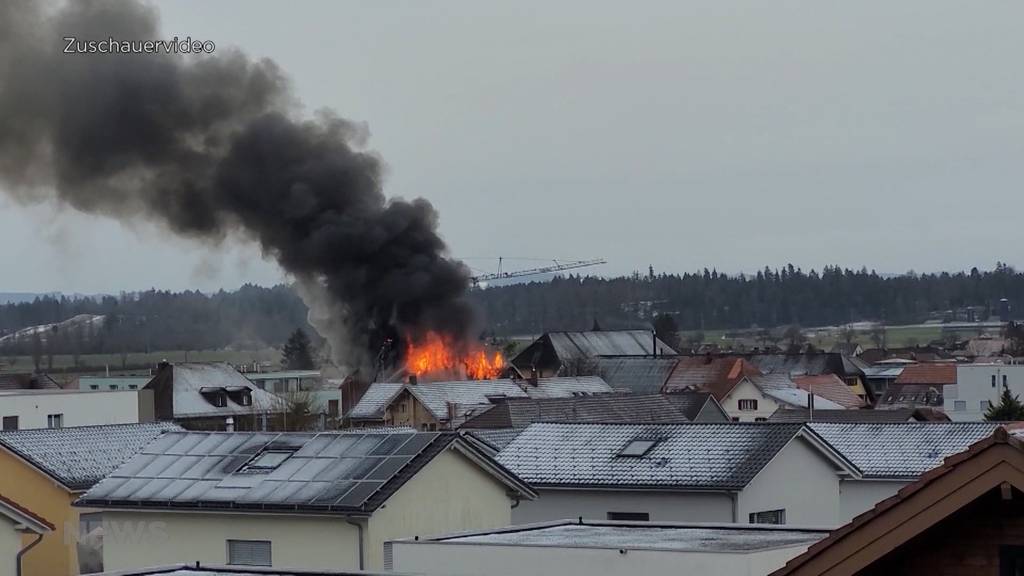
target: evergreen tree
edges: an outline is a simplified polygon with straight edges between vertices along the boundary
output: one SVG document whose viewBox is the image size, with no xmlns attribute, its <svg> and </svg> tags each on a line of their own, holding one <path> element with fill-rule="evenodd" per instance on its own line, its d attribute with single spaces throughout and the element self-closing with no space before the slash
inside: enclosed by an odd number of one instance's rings
<svg viewBox="0 0 1024 576">
<path fill-rule="evenodd" d="M 990 406 L 985 415 L 985 419 L 989 421 L 1017 421 L 1024 420 L 1024 406 L 1016 395 L 1012 394 L 1007 386 L 1004 385 L 999 404 Z"/>
<path fill-rule="evenodd" d="M 658 338 L 674 350 L 679 351 L 681 342 L 677 323 L 673 316 L 668 314 L 660 314 L 654 318 L 653 324 L 655 333 Z"/>
<path fill-rule="evenodd" d="M 283 348 L 282 357 L 282 367 L 287 370 L 310 370 L 315 368 L 315 364 L 312 353 L 310 340 L 303 330 L 300 328 L 294 331 L 289 337 Z"/>
</svg>

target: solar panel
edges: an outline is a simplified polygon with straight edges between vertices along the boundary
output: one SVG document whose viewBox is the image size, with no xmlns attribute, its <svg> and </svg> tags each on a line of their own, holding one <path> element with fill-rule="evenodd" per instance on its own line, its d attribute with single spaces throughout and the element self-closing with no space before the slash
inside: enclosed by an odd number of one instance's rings
<svg viewBox="0 0 1024 576">
<path fill-rule="evenodd" d="M 369 481 L 358 482 L 350 491 L 337 501 L 335 502 L 335 506 L 342 507 L 357 507 L 363 504 L 369 496 L 382 486 L 385 482 Z"/>
<path fill-rule="evenodd" d="M 324 457 L 337 457 L 343 454 L 363 436 L 352 434 L 343 434 L 341 435 L 335 435 L 332 442 L 322 450 L 319 456 Z"/>
<path fill-rule="evenodd" d="M 415 435 L 392 453 L 395 455 L 408 455 L 413 456 L 417 454 L 434 441 L 438 437 L 438 433 L 419 433 Z"/>
<path fill-rule="evenodd" d="M 366 480 L 388 480 L 404 466 L 412 460 L 413 456 L 399 456 L 387 458 L 376 468 L 366 476 Z"/>
<path fill-rule="evenodd" d="M 313 502 L 317 504 L 329 505 L 334 503 L 347 493 L 356 483 L 349 480 L 343 480 L 331 483 L 317 496 Z"/>
<path fill-rule="evenodd" d="M 384 458 L 376 457 L 366 457 L 359 460 L 357 464 L 349 472 L 348 477 L 352 479 L 359 480 L 364 478 L 384 460 Z"/>
<path fill-rule="evenodd" d="M 362 436 L 344 452 L 344 456 L 366 456 L 384 440 L 384 435 L 368 435 L 366 436 Z"/>
<path fill-rule="evenodd" d="M 371 455 L 386 456 L 390 455 L 410 438 L 415 434 L 390 434 L 375 448 L 370 453 Z"/>
</svg>

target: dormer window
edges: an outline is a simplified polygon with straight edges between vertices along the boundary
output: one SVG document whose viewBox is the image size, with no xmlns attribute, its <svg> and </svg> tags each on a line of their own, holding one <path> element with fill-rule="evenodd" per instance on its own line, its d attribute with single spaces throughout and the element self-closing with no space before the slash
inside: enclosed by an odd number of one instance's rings
<svg viewBox="0 0 1024 576">
<path fill-rule="evenodd" d="M 216 387 L 204 387 L 200 389 L 200 394 L 211 404 L 216 407 L 225 407 L 227 404 L 227 392 L 224 388 Z"/>
<path fill-rule="evenodd" d="M 618 456 L 633 457 L 641 457 L 647 454 L 653 447 L 659 443 L 659 440 L 650 438 L 646 439 L 642 439 L 638 438 L 631 441 L 618 453 Z"/>
</svg>

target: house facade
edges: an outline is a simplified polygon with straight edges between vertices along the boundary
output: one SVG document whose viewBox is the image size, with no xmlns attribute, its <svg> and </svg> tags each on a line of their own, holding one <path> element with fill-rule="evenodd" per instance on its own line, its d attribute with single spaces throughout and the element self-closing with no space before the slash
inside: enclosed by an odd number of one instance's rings
<svg viewBox="0 0 1024 576">
<path fill-rule="evenodd" d="M 190 363 L 174 364 L 163 362 L 156 374 L 143 390 L 152 390 L 155 416 L 157 420 L 167 421 L 172 420 L 189 429 L 206 430 L 253 430 L 274 428 L 273 419 L 286 410 L 287 404 L 284 399 L 259 388 L 228 364 L 220 363 Z"/>
<path fill-rule="evenodd" d="M 142 525 L 144 544 L 119 540 L 104 542 L 104 564 L 107 569 L 128 570 L 159 564 L 181 563 L 183 558 L 208 564 L 255 565 L 302 570 L 340 570 L 379 569 L 384 565 L 383 542 L 398 538 L 509 525 L 514 504 L 536 496 L 527 485 L 454 433 L 357 433 L 283 434 L 192 432 L 166 435 L 124 465 L 82 497 L 75 506 L 103 509 L 104 534 Z"/>
<path fill-rule="evenodd" d="M 955 384 L 948 386 L 943 402 L 945 412 L 953 421 L 983 421 L 988 408 L 999 403 L 1004 386 L 1017 396 L 1024 396 L 1024 366 L 1000 364 L 964 364 L 955 366 Z"/>
<path fill-rule="evenodd" d="M 152 423 L 53 429 L 29 430 L 0 433 L 0 493 L 42 516 L 53 524 L 53 531 L 23 556 L 23 576 L 73 576 L 80 573 L 79 550 L 78 542 L 82 533 L 82 516 L 93 514 L 94 510 L 72 508 L 72 502 L 86 490 L 147 444 L 168 430 L 181 430 L 176 425 L 164 423 Z"/>
<path fill-rule="evenodd" d="M 101 391 L 93 392 L 75 390 L 14 390 L 0 392 L 0 420 L 4 431 L 24 429 L 53 428 L 110 424 L 126 424 L 155 421 L 152 390 Z"/>
<path fill-rule="evenodd" d="M 0 493 L 0 576 L 20 576 L 23 572 L 21 561 L 22 551 L 28 546 L 36 546 L 45 537 L 54 530 L 55 526 L 46 519 Z"/>
</svg>

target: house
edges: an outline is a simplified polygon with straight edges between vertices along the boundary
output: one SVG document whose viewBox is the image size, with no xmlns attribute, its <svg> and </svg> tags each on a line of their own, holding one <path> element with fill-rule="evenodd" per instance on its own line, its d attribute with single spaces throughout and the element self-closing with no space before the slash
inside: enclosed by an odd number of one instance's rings
<svg viewBox="0 0 1024 576">
<path fill-rule="evenodd" d="M 925 574 L 940 576 L 971 574 L 1018 574 L 1024 562 L 1024 443 L 999 428 L 960 453 L 948 457 L 938 466 L 838 529 L 772 574 L 778 576 Z"/>
<path fill-rule="evenodd" d="M 40 543 L 44 537 L 55 529 L 55 525 L 0 493 L 0 576 L 19 576 L 23 573 L 22 558 L 24 553 Z"/>
<path fill-rule="evenodd" d="M 868 509 L 876 503 L 894 494 L 905 485 L 915 481 L 929 470 L 941 464 L 943 458 L 962 451 L 975 442 L 991 434 L 998 425 L 990 423 L 927 422 L 915 423 L 836 423 L 812 422 L 806 425 L 823 441 L 855 466 L 859 474 L 840 479 L 839 518 L 843 522 Z"/>
<path fill-rule="evenodd" d="M 0 419 L 3 431 L 40 428 L 58 428 L 66 426 L 84 426 L 104 424 L 123 424 L 154 421 L 153 391 L 144 390 L 104 391 L 92 392 L 69 389 L 36 389 L 32 390 L 0 390 Z"/>
<path fill-rule="evenodd" d="M 86 391 L 131 390 L 141 389 L 152 379 L 152 375 L 146 375 L 144 376 L 80 376 L 78 379 L 78 389 Z"/>
<path fill-rule="evenodd" d="M 508 399 L 520 398 L 527 399 L 562 398 L 611 393 L 613 389 L 599 377 L 591 376 L 515 380 L 507 379 L 440 382 L 418 382 L 414 377 L 405 383 L 378 382 L 372 383 L 359 401 L 347 415 L 348 422 L 354 427 L 377 426 L 410 426 L 419 430 L 456 429 L 466 421 L 492 408 L 495 404 Z"/>
<path fill-rule="evenodd" d="M 670 393 L 683 390 L 703 390 L 712 392 L 732 389 L 743 377 L 762 374 L 759 370 L 744 359 L 735 357 L 719 357 L 708 355 L 697 356 L 682 357 L 664 385 L 663 391 Z M 721 391 L 715 396 L 720 399 Z"/>
<path fill-rule="evenodd" d="M 790 408 L 777 410 L 767 421 L 772 422 L 812 422 L 855 423 L 887 423 L 944 421 L 948 423 L 949 419 L 943 411 L 928 409 L 910 409 L 874 410 L 870 409 L 858 410 L 836 410 L 814 409 L 812 415 L 811 410 Z"/>
<path fill-rule="evenodd" d="M 635 357 L 674 356 L 677 352 L 655 336 L 655 332 L 643 330 L 611 330 L 607 331 L 561 332 L 545 333 L 512 359 L 510 363 L 524 378 L 533 375 L 540 377 L 577 374 L 595 368 L 597 359 L 608 357 Z"/>
<path fill-rule="evenodd" d="M 733 575 L 760 575 L 779 567 L 825 537 L 828 530 L 759 525 L 615 522 L 574 519 L 510 527 L 497 530 L 449 535 L 432 538 L 406 538 L 389 543 L 394 569 L 432 576 L 519 576 L 527 574 L 574 576 L 675 576 L 680 574 Z"/>
<path fill-rule="evenodd" d="M 943 400 L 944 409 L 953 421 L 983 421 L 989 406 L 998 404 L 1004 386 L 1014 395 L 1021 396 L 1024 391 L 1024 366 L 999 364 L 964 364 L 954 366 L 955 374 L 952 384 L 946 387 L 946 394 Z"/>
<path fill-rule="evenodd" d="M 19 373 L 17 374 L 0 374 L 0 390 L 39 390 L 48 389 L 53 390 L 62 388 L 52 377 L 44 373 Z"/>
<path fill-rule="evenodd" d="M 869 364 L 857 357 L 836 353 L 813 352 L 815 353 L 783 354 L 752 354 L 743 356 L 763 374 L 785 374 L 791 376 L 816 376 L 826 374 L 834 374 L 849 386 L 852 392 L 869 404 L 874 402 L 874 392 L 864 384 L 864 370 Z"/>
<path fill-rule="evenodd" d="M 852 465 L 802 424 L 571 424 L 536 423 L 521 431 L 495 458 L 539 492 L 537 501 L 524 501 L 511 512 L 514 524 L 574 518 L 668 522 L 781 523 L 804 525 L 836 525 L 839 520 L 839 476 L 858 474 Z"/>
<path fill-rule="evenodd" d="M 398 538 L 508 526 L 513 507 L 536 496 L 530 487 L 456 432 L 345 433 L 174 432 L 161 437 L 90 489 L 74 505 L 102 510 L 105 534 L 135 526 L 160 527 L 160 531 L 140 533 L 134 542 L 124 539 L 104 541 L 103 562 L 108 569 L 127 570 L 180 562 L 182 558 L 208 564 L 255 565 L 302 570 L 331 570 L 380 569 L 384 565 L 383 542 Z"/>
<path fill-rule="evenodd" d="M 955 364 L 950 362 L 935 362 L 904 365 L 899 375 L 879 398 L 876 408 L 883 409 L 924 408 L 943 409 L 945 392 L 948 387 L 956 384 L 957 369 Z"/>
<path fill-rule="evenodd" d="M 864 375 L 865 383 L 873 392 L 876 398 L 881 398 L 890 386 L 894 384 L 896 380 L 901 374 L 905 366 L 902 361 L 894 364 L 888 361 L 875 364 L 864 368 Z M 911 360 L 906 363 L 913 363 Z"/>
<path fill-rule="evenodd" d="M 501 401 L 482 413 L 469 419 L 463 424 L 462 428 L 523 428 L 535 422 L 649 423 L 682 423 L 695 421 L 710 422 L 728 422 L 728 416 L 711 394 L 696 392 L 681 392 L 673 394 L 607 394 L 545 399 L 521 398 L 512 398 Z"/>
<path fill-rule="evenodd" d="M 601 357 L 596 359 L 597 372 L 611 387 L 617 391 L 639 394 L 655 394 L 662 391 L 680 360 L 678 357 Z"/>
<path fill-rule="evenodd" d="M 269 427 L 268 421 L 272 416 L 285 410 L 285 403 L 281 398 L 259 388 L 228 364 L 220 363 L 190 363 L 174 364 L 162 362 L 155 376 L 144 388 L 153 392 L 156 418 L 160 420 L 173 420 L 188 429 L 224 430 L 229 428 L 240 429 L 264 429 Z"/>
<path fill-rule="evenodd" d="M 27 430 L 0 433 L 0 493 L 43 516 L 54 525 L 53 533 L 24 555 L 24 575 L 29 576 L 71 576 L 79 573 L 79 552 L 76 543 L 79 539 L 80 521 L 84 525 L 95 520 L 94 511 L 74 509 L 71 505 L 73 500 L 150 442 L 168 430 L 181 430 L 178 426 L 168 423 L 148 423 Z"/>
<path fill-rule="evenodd" d="M 843 409 L 843 406 L 797 387 L 791 378 L 784 374 L 756 374 L 748 376 L 744 375 L 730 387 L 731 378 L 716 382 L 708 391 L 712 393 L 732 420 L 736 422 L 766 422 L 770 416 L 780 409 L 791 408 L 808 408 L 812 401 L 815 408 L 828 409 Z"/>
</svg>

